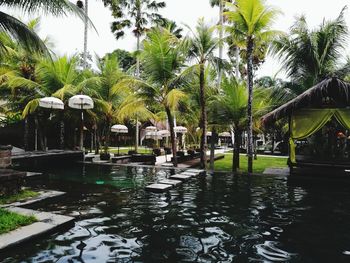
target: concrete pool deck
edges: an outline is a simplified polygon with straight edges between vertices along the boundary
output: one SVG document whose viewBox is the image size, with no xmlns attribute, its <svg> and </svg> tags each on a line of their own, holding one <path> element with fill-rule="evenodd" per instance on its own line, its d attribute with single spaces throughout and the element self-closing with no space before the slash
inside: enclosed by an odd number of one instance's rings
<svg viewBox="0 0 350 263">
<path fill-rule="evenodd" d="M 18 228 L 10 232 L 0 235 L 0 251 L 7 248 L 13 247 L 22 243 L 33 239 L 45 234 L 51 233 L 60 228 L 73 224 L 74 220 L 74 217 L 65 216 L 47 212 L 43 212 L 34 210 L 17 207 L 10 207 L 5 209 L 7 210 L 21 215 L 30 216 L 34 216 L 38 221 L 32 224 Z"/>
<path fill-rule="evenodd" d="M 37 222 L 26 226 L 20 227 L 14 230 L 4 234 L 0 235 L 0 251 L 3 250 L 14 247 L 25 242 L 32 240 L 40 236 L 54 232 L 61 228 L 67 227 L 73 225 L 75 218 L 73 217 L 61 215 L 53 213 L 34 210 L 20 207 L 27 205 L 61 196 L 65 194 L 65 192 L 50 190 L 39 191 L 40 195 L 36 197 L 30 198 L 24 201 L 20 201 L 9 204 L 1 205 L 0 207 L 8 211 L 27 216 L 34 216 L 37 220 Z"/>
</svg>

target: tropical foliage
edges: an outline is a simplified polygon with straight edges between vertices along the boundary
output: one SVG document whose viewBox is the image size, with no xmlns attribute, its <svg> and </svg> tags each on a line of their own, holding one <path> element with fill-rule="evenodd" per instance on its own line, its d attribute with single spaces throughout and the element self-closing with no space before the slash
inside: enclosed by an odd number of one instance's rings
<svg viewBox="0 0 350 263">
<path fill-rule="evenodd" d="M 214 150 L 218 135 L 221 131 L 232 132 L 234 138 L 228 138 L 234 149 L 232 164 L 233 172 L 239 168 L 239 151 L 248 151 L 248 171 L 252 172 L 254 140 L 264 134 L 274 138 L 275 134 L 285 133 L 285 124 L 283 120 L 272 129 L 266 130 L 260 124 L 260 117 L 266 112 L 283 104 L 324 78 L 331 75 L 350 80 L 350 58 L 343 55 L 349 34 L 345 19 L 345 8 L 335 20 L 325 21 L 314 30 L 309 29 L 304 16 L 299 17 L 286 35 L 272 29 L 272 24 L 280 12 L 267 4 L 264 0 L 210 1 L 211 5 L 220 7 L 217 25 L 207 23 L 201 18 L 194 29 L 188 28 L 188 33 L 174 22 L 158 14 L 166 3 L 157 1 L 124 0 L 120 1 L 104 0 L 104 4 L 110 7 L 114 17 L 111 29 L 117 39 L 123 37 L 130 28 L 137 41 L 137 50 L 133 52 L 117 49 L 101 58 L 97 57 L 92 68 L 82 70 L 80 54 L 59 56 L 53 53 L 50 39 L 39 39 L 37 32 L 40 19 L 35 19 L 26 24 L 0 11 L 0 125 L 7 127 L 15 125 L 23 128 L 23 145 L 26 150 L 53 148 L 75 148 L 79 137 L 85 139 L 84 144 L 98 151 L 103 147 L 106 154 L 113 143 L 110 127 L 115 124 L 125 124 L 129 129 L 128 144 L 134 134 L 138 145 L 139 125 L 153 124 L 169 128 L 174 167 L 177 163 L 178 140 L 175 125 L 187 126 L 186 142 L 192 150 L 199 148 L 201 167 L 207 167 L 207 140 L 211 145 L 211 169 L 214 164 Z M 0 1 L 0 5 L 7 8 L 19 7 L 26 12 L 42 11 L 60 15 L 74 13 L 86 19 L 81 9 L 67 0 L 33 1 Z M 270 46 L 273 54 L 283 62 L 283 68 L 289 79 L 284 80 L 271 75 L 256 80 L 254 72 L 264 62 Z M 79 94 L 88 95 L 94 100 L 94 108 L 83 112 L 84 124 L 81 117 L 82 112 L 68 108 L 68 98 Z M 54 97 L 64 101 L 65 111 L 39 108 L 39 100 L 44 97 Z M 84 128 L 86 133 L 83 137 L 76 131 Z M 248 134 L 248 143 L 244 145 L 244 138 Z M 222 53 L 227 50 L 227 57 Z"/>
</svg>

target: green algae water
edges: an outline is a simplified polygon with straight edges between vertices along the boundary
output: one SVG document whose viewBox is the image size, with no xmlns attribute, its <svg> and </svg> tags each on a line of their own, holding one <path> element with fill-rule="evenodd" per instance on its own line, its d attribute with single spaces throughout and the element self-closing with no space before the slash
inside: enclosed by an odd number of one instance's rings
<svg viewBox="0 0 350 263">
<path fill-rule="evenodd" d="M 42 187 L 66 191 L 66 196 L 29 207 L 40 210 L 55 212 L 76 217 L 76 226 L 23 245 L 16 249 L 1 253 L 0 258 L 2 262 L 350 262 L 350 183 L 327 181 L 319 182 L 315 179 L 308 181 L 301 179 L 290 180 L 285 177 L 271 176 L 237 176 L 218 174 L 196 177 L 165 194 L 154 194 L 145 192 L 143 188 L 147 183 L 170 176 L 170 171 L 138 167 L 94 168 L 86 167 L 68 171 L 61 170 L 47 173 L 41 183 Z"/>
</svg>

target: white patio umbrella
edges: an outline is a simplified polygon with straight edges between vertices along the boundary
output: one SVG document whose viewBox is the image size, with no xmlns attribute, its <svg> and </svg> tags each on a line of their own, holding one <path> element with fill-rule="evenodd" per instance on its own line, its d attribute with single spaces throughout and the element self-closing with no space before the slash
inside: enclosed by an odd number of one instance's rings
<svg viewBox="0 0 350 263">
<path fill-rule="evenodd" d="M 146 138 L 148 139 L 152 139 L 157 140 L 162 139 L 161 133 L 160 135 L 157 131 L 147 131 L 145 135 Z"/>
<path fill-rule="evenodd" d="M 57 98 L 53 97 L 45 97 L 40 99 L 39 100 L 39 107 L 50 109 L 57 109 L 62 110 L 64 109 L 64 105 L 63 101 Z M 37 150 L 37 129 L 35 129 L 35 150 Z M 49 120 L 51 120 L 52 116 L 52 112 L 50 112 L 50 115 Z"/>
<path fill-rule="evenodd" d="M 187 133 L 187 128 L 182 126 L 177 126 L 175 127 L 174 128 L 174 132 L 177 133 L 183 133 L 181 134 Z"/>
<path fill-rule="evenodd" d="M 113 132 L 119 134 L 123 133 L 125 133 L 123 134 L 128 133 L 128 128 L 124 125 L 116 124 L 118 125 L 113 125 L 111 128 L 111 132 Z M 119 136 L 118 138 L 118 156 L 119 154 Z"/>
<path fill-rule="evenodd" d="M 125 125 L 121 125 L 117 124 L 119 125 L 113 125 L 111 128 L 111 132 L 118 133 L 128 133 L 128 129 Z"/>
<path fill-rule="evenodd" d="M 72 97 L 71 97 L 68 102 L 68 105 L 70 108 L 79 109 L 81 110 L 81 119 L 80 138 L 80 144 L 79 146 L 82 151 L 83 145 L 83 121 L 84 119 L 83 110 L 87 109 L 91 109 L 94 108 L 94 103 L 91 97 L 90 97 L 86 95 L 76 95 Z"/>
<path fill-rule="evenodd" d="M 231 137 L 231 133 L 229 132 L 223 132 L 218 134 L 220 135 L 218 136 L 223 137 Z"/>
<path fill-rule="evenodd" d="M 145 131 L 148 132 L 157 131 L 157 128 L 154 126 L 149 126 L 145 128 Z"/>
<path fill-rule="evenodd" d="M 68 102 L 68 106 L 72 108 L 84 110 L 82 109 L 90 109 L 94 108 L 94 103 L 91 97 L 90 97 L 86 95 L 76 95 L 72 97 L 71 97 Z"/>
<path fill-rule="evenodd" d="M 53 97 L 44 97 L 39 100 L 39 106 L 44 108 L 55 109 L 64 109 L 64 105 L 63 101 L 57 98 Z"/>
<path fill-rule="evenodd" d="M 157 132 L 159 136 L 164 137 L 169 137 L 170 135 L 170 131 L 166 130 L 161 130 Z"/>
</svg>

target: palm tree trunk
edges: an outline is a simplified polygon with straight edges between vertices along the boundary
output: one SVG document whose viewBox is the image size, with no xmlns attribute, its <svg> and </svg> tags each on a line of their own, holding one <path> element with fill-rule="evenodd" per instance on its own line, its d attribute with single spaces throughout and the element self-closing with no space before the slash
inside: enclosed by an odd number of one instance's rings
<svg viewBox="0 0 350 263">
<path fill-rule="evenodd" d="M 29 116 L 25 117 L 24 122 L 24 150 L 27 151 L 29 150 L 29 122 L 28 117 Z"/>
<path fill-rule="evenodd" d="M 136 117 L 136 125 L 135 140 L 135 150 L 136 154 L 138 152 L 139 136 L 139 128 L 138 121 L 138 117 Z"/>
<path fill-rule="evenodd" d="M 219 2 L 219 27 L 220 25 L 219 36 L 220 41 L 219 50 L 219 56 L 220 62 L 219 60 L 218 75 L 218 87 L 220 88 L 221 83 L 222 75 L 221 61 L 223 56 L 223 46 L 221 42 L 223 38 L 223 1 L 221 0 Z"/>
<path fill-rule="evenodd" d="M 215 150 L 215 143 L 217 139 L 217 135 L 218 135 L 216 131 L 216 128 L 214 127 L 213 126 L 212 133 L 210 144 L 211 144 L 210 149 L 210 170 L 213 171 L 214 171 L 214 166 Z"/>
<path fill-rule="evenodd" d="M 253 118 L 252 114 L 253 92 L 253 49 L 254 43 L 252 38 L 250 37 L 247 41 L 247 60 L 248 82 L 248 108 L 247 112 L 248 118 L 248 147 L 247 151 L 248 157 L 248 173 L 252 173 L 253 171 Z"/>
<path fill-rule="evenodd" d="M 136 77 L 139 78 L 140 76 L 140 62 L 139 53 L 138 55 L 140 48 L 140 37 L 141 36 L 137 35 L 137 48 L 136 65 Z M 136 117 L 136 128 L 135 149 L 136 153 L 138 152 L 139 138 L 139 132 L 138 121 L 138 117 Z M 138 11 L 140 11 L 139 9 Z"/>
<path fill-rule="evenodd" d="M 205 63 L 201 63 L 200 66 L 200 72 L 199 76 L 200 86 L 200 95 L 201 115 L 201 120 L 200 127 L 202 131 L 201 141 L 200 146 L 200 164 L 201 168 L 205 169 L 207 164 L 207 153 L 206 155 L 207 147 L 207 135 L 206 137 L 207 129 L 207 115 L 206 108 L 205 93 L 204 64 Z"/>
<path fill-rule="evenodd" d="M 83 69 L 87 69 L 87 51 L 88 33 L 88 0 L 85 0 L 85 5 L 84 9 L 85 13 L 84 24 L 84 43 L 83 60 Z"/>
<path fill-rule="evenodd" d="M 37 116 L 35 116 L 35 125 L 37 130 L 38 138 L 39 136 L 40 149 L 43 151 L 45 151 L 45 145 L 43 136 L 43 132 L 39 124 L 39 122 Z"/>
<path fill-rule="evenodd" d="M 240 166 L 240 154 L 241 136 L 241 131 L 237 130 L 235 130 L 234 135 L 234 146 L 233 157 L 232 170 L 233 172 L 237 172 L 237 170 Z"/>
<path fill-rule="evenodd" d="M 109 148 L 110 142 L 110 138 L 111 130 L 110 132 L 111 127 L 110 122 L 109 120 L 106 125 L 106 131 L 105 146 L 105 152 L 107 153 Z"/>
<path fill-rule="evenodd" d="M 177 163 L 176 146 L 176 142 L 174 128 L 174 124 L 173 117 L 172 117 L 170 108 L 166 107 L 165 108 L 167 114 L 169 127 L 170 127 L 170 134 L 172 147 L 173 159 L 173 163 L 174 167 L 177 167 Z"/>
<path fill-rule="evenodd" d="M 239 53 L 240 51 L 238 46 L 236 46 L 235 55 L 236 59 L 236 63 L 235 68 L 236 66 L 235 72 L 236 70 L 235 75 L 236 79 L 238 80 L 240 77 L 239 64 L 240 66 L 240 53 Z"/>
<path fill-rule="evenodd" d="M 83 110 L 81 110 L 81 119 L 80 128 L 79 145 L 79 149 L 82 150 L 83 150 L 84 144 L 84 129 L 83 114 Z"/>
<path fill-rule="evenodd" d="M 63 150 L 64 148 L 64 137 L 65 125 L 63 120 L 61 120 L 60 123 L 60 149 Z"/>
</svg>

